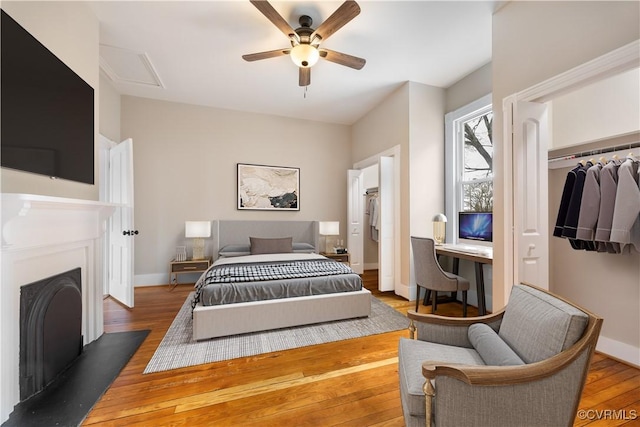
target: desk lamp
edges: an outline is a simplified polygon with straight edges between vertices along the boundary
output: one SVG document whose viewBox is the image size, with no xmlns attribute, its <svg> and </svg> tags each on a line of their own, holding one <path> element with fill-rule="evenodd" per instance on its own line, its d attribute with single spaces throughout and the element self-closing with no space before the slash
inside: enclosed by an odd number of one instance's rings
<svg viewBox="0 0 640 427">
<path fill-rule="evenodd" d="M 446 232 L 446 225 L 447 219 L 445 215 L 441 213 L 435 215 L 432 219 L 433 223 L 433 238 L 436 245 L 441 245 L 445 242 Z"/>
</svg>

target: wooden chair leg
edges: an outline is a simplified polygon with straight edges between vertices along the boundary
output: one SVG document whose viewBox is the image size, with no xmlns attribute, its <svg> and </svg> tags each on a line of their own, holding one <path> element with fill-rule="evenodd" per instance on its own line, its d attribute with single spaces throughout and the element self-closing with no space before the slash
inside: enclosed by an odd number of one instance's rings
<svg viewBox="0 0 640 427">
<path fill-rule="evenodd" d="M 418 284 L 417 287 L 417 291 L 415 307 L 415 311 L 418 312 L 420 299 L 420 294 L 421 288 Z"/>
<path fill-rule="evenodd" d="M 467 317 L 467 291 L 462 291 L 463 312 L 463 317 Z"/>
<path fill-rule="evenodd" d="M 425 294 L 423 302 L 423 305 L 428 306 L 429 304 L 431 292 L 429 289 L 425 289 Z"/>
<path fill-rule="evenodd" d="M 432 312 L 434 315 L 437 309 L 437 291 L 433 290 L 434 291 L 431 291 L 433 295 L 432 310 Z"/>
</svg>

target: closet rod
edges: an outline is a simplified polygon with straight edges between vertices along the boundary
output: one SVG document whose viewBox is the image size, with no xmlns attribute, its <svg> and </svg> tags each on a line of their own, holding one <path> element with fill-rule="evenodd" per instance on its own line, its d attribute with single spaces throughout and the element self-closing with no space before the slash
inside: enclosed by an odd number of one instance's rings
<svg viewBox="0 0 640 427">
<path fill-rule="evenodd" d="M 559 157 L 548 159 L 549 169 L 556 169 L 573 166 L 581 160 L 588 160 L 604 154 L 608 154 L 608 160 L 615 155 L 621 158 L 623 158 L 630 153 L 640 157 L 640 142 L 633 143 L 613 146 L 604 148 L 585 151 Z"/>
<path fill-rule="evenodd" d="M 366 193 L 367 195 L 373 193 L 378 193 L 378 187 L 371 187 L 373 188 L 368 188 L 366 191 Z"/>
</svg>

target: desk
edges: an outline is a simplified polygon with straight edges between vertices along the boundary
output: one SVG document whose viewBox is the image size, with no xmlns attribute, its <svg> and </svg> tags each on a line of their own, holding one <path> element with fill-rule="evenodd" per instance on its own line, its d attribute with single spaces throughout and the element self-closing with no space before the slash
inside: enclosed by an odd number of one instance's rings
<svg viewBox="0 0 640 427">
<path fill-rule="evenodd" d="M 485 253 L 474 253 L 464 250 L 462 246 L 458 250 L 455 245 L 443 245 L 441 246 L 436 246 L 435 248 L 437 256 L 448 256 L 453 258 L 453 273 L 458 275 L 459 265 L 459 260 L 462 259 L 474 262 L 475 268 L 477 292 L 478 296 L 478 311 L 479 315 L 486 315 L 486 303 L 483 268 L 484 264 L 492 265 L 492 256 L 491 252 Z"/>
</svg>

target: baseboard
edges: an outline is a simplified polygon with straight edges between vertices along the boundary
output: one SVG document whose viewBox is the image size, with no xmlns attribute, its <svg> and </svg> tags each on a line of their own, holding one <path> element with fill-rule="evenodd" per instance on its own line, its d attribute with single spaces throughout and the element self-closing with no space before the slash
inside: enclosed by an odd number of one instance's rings
<svg viewBox="0 0 640 427">
<path fill-rule="evenodd" d="M 153 274 L 134 275 L 134 287 L 153 286 L 161 285 L 169 283 L 169 277 L 168 273 L 157 273 Z"/>
<path fill-rule="evenodd" d="M 600 335 L 596 348 L 597 351 L 629 364 L 640 368 L 640 348 Z"/>
<path fill-rule="evenodd" d="M 363 269 L 366 270 L 376 270 L 379 268 L 379 264 L 377 263 L 364 263 L 363 265 Z"/>
</svg>

